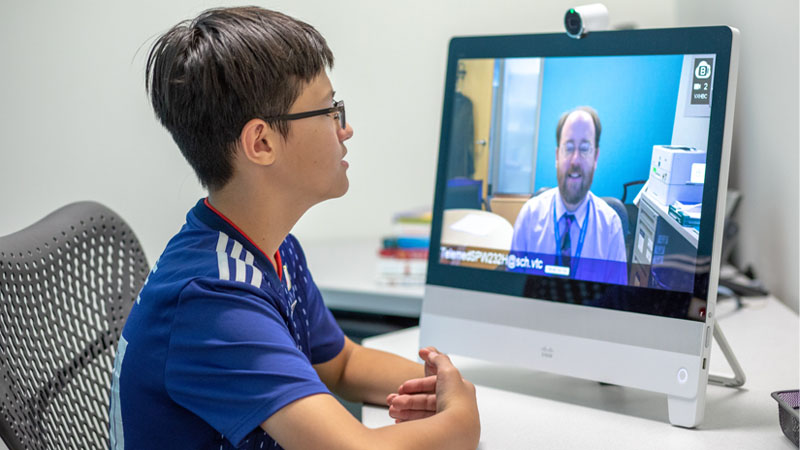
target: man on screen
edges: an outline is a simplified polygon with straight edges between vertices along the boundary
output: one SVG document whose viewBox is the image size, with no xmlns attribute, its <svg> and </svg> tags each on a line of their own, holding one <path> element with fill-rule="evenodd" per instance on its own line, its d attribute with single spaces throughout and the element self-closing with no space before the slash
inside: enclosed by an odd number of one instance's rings
<svg viewBox="0 0 800 450">
<path fill-rule="evenodd" d="M 590 192 L 594 172 L 597 166 L 601 125 L 596 110 L 587 106 L 582 106 L 562 114 L 557 126 L 556 166 L 558 186 L 535 196 L 526 202 L 516 219 L 511 247 L 512 252 L 527 252 L 542 255 L 554 255 L 554 265 L 570 268 L 568 277 L 580 279 L 620 284 L 627 284 L 627 268 L 625 242 L 621 220 L 614 210 L 604 201 Z"/>
</svg>

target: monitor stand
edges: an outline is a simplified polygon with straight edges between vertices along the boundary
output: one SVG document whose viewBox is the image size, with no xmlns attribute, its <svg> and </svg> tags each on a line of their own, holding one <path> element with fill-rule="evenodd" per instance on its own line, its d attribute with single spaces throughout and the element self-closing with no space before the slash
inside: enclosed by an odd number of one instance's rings
<svg viewBox="0 0 800 450">
<path fill-rule="evenodd" d="M 690 399 L 673 396 L 668 396 L 668 413 L 670 423 L 677 426 L 693 428 L 702 422 L 704 414 L 705 404 L 705 396 L 706 390 L 702 388 L 695 397 Z M 717 375 L 709 375 L 707 382 L 727 387 L 737 387 L 741 386 L 745 383 L 746 379 L 744 372 L 740 364 L 739 364 L 718 323 L 715 320 L 713 332 L 713 335 L 734 373 L 733 377 Z"/>
<path fill-rule="evenodd" d="M 733 371 L 733 377 L 709 374 L 708 382 L 727 387 L 740 387 L 745 383 L 746 377 L 742 368 L 735 356 L 732 349 L 726 339 L 718 323 L 715 320 L 713 335 L 728 363 Z"/>
</svg>

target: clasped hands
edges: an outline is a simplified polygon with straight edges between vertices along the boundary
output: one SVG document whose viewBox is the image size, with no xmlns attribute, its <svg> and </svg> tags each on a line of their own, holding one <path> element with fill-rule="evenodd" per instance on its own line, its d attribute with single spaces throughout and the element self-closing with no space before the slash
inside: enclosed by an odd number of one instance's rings
<svg viewBox="0 0 800 450">
<path fill-rule="evenodd" d="M 427 347 L 419 350 L 419 355 L 425 364 L 425 377 L 407 380 L 399 387 L 397 393 L 389 394 L 386 399 L 389 409 L 389 414 L 397 423 L 430 417 L 437 413 L 437 404 L 440 411 L 446 405 L 442 405 L 443 397 L 449 397 L 448 391 L 456 387 L 450 385 L 454 383 L 459 385 L 466 382 L 455 369 L 447 356 L 440 353 L 433 347 Z M 445 374 L 441 372 L 447 372 L 446 376 L 438 376 Z M 440 398 L 436 399 L 438 390 Z M 450 380 L 450 378 L 457 378 L 457 380 Z M 457 377 L 451 377 L 454 373 Z"/>
</svg>

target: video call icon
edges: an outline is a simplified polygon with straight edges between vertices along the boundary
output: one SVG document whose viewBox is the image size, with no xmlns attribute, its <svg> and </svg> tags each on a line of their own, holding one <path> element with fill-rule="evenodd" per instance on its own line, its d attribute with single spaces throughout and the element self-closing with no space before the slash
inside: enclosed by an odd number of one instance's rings
<svg viewBox="0 0 800 450">
<path fill-rule="evenodd" d="M 713 71 L 713 58 L 697 58 L 694 62 L 694 66 L 692 86 L 691 104 L 696 105 L 710 105 L 711 78 Z"/>
</svg>

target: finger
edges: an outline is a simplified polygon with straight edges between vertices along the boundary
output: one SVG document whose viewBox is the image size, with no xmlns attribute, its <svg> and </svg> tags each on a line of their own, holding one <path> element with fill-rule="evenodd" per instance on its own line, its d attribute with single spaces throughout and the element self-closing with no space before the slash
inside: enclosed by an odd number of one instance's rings
<svg viewBox="0 0 800 450">
<path fill-rule="evenodd" d="M 435 375 L 436 373 L 436 368 L 428 360 L 428 355 L 431 353 L 441 353 L 434 347 L 430 346 L 422 349 L 418 353 L 421 359 L 425 362 L 425 366 L 424 370 L 426 376 Z"/>
<path fill-rule="evenodd" d="M 399 423 L 404 421 L 415 420 L 421 419 L 433 416 L 435 413 L 435 411 L 428 411 L 406 410 L 394 412 L 390 411 L 390 417 L 395 418 L 395 423 Z"/>
<path fill-rule="evenodd" d="M 432 375 L 424 378 L 419 378 L 406 381 L 399 387 L 397 393 L 402 394 L 429 393 L 435 392 L 436 380 L 436 376 Z"/>
<path fill-rule="evenodd" d="M 414 395 L 400 395 L 395 398 L 390 406 L 390 409 L 401 410 L 427 410 L 436 411 L 436 394 L 416 394 Z"/>
<path fill-rule="evenodd" d="M 449 357 L 444 354 L 434 352 L 430 352 L 427 356 L 429 361 L 435 368 L 437 375 L 437 394 L 444 385 L 450 386 L 452 383 L 461 384 L 462 378 L 459 371 L 452 363 Z"/>
<path fill-rule="evenodd" d="M 430 346 L 422 348 L 421 348 L 418 353 L 421 359 L 425 360 L 427 358 L 422 354 L 427 354 L 431 352 L 440 353 L 436 347 Z"/>
<path fill-rule="evenodd" d="M 433 366 L 437 369 L 454 367 L 449 357 L 446 354 L 440 353 L 432 350 L 425 353 L 424 361 L 429 364 Z"/>
<path fill-rule="evenodd" d="M 426 362 L 424 366 L 424 374 L 426 377 L 429 376 L 434 376 L 437 374 L 437 370 L 435 366 L 428 362 Z"/>
<path fill-rule="evenodd" d="M 396 393 L 392 393 L 387 396 L 386 401 L 387 405 L 391 405 L 394 398 L 397 397 L 398 394 Z"/>
<path fill-rule="evenodd" d="M 389 407 L 389 413 L 390 417 L 398 419 L 405 419 L 426 417 L 432 415 L 433 415 L 437 412 L 436 410 L 416 409 L 404 409 L 393 407 Z"/>
</svg>

